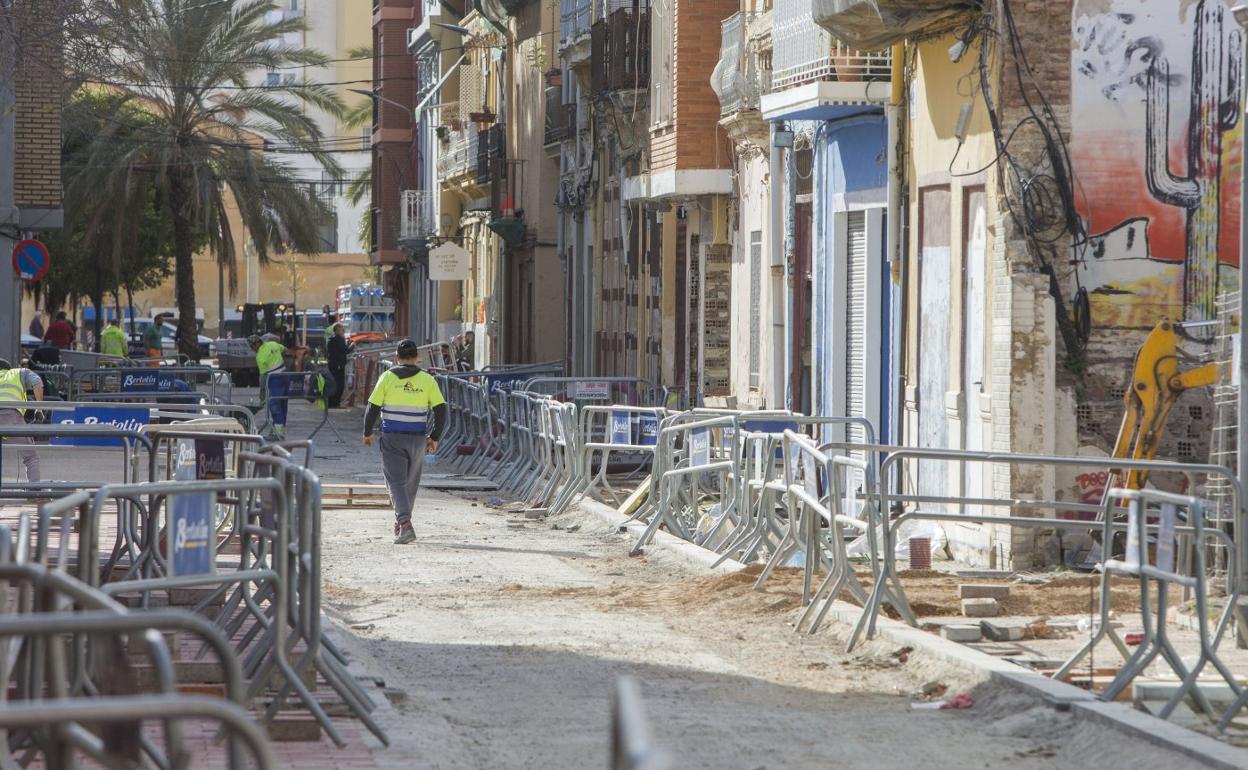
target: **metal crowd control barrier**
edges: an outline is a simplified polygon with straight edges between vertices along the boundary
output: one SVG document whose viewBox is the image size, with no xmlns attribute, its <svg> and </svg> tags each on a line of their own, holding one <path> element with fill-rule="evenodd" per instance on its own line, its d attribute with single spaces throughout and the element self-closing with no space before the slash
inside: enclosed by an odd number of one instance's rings
<svg viewBox="0 0 1248 770">
<path fill-rule="evenodd" d="M 662 391 L 654 384 L 644 379 L 633 377 L 569 377 L 540 376 L 527 379 L 517 388 L 528 393 L 547 395 L 562 401 L 585 405 L 592 403 L 639 406 L 662 406 Z"/>
<path fill-rule="evenodd" d="M 245 710 L 240 666 L 225 637 L 201 617 L 181 611 L 133 612 L 63 572 L 66 528 L 52 534 L 49 513 L 22 512 L 15 529 L 0 523 L 0 587 L 12 596 L 0 609 L 0 668 L 5 686 L 0 701 L 15 697 L 0 709 L 0 736 L 7 738 L 0 763 L 15 767 L 14 751 L 23 754 L 22 765 L 41 757 L 46 767 L 76 768 L 75 751 L 113 767 L 122 759 L 131 767 L 146 755 L 156 767 L 183 766 L 186 752 L 182 744 L 182 718 L 208 718 L 221 722 L 229 739 L 229 768 L 247 768 L 240 741 L 248 745 L 259 767 L 275 767 L 267 741 Z M 215 651 L 222 667 L 226 700 L 178 696 L 170 652 L 158 630 L 190 632 Z M 126 665 L 117 666 L 121 634 L 135 634 L 129 643 L 146 649 L 156 680 L 157 694 L 139 697 L 117 695 L 134 689 Z M 140 728 L 143 720 L 162 723 L 165 753 Z M 126 734 L 96 735 L 85 725 L 119 724 Z M 51 567 L 47 564 L 51 549 L 60 548 L 62 559 Z M 70 645 L 61 643 L 68 634 Z"/>
<path fill-rule="evenodd" d="M 608 406 L 586 406 L 580 410 L 577 433 L 582 442 L 573 483 L 579 496 L 590 494 L 599 500 L 619 506 L 622 501 L 608 479 L 612 455 L 622 453 L 629 456 L 627 461 L 639 470 L 651 467 L 658 444 L 658 426 L 667 414 L 665 408 L 616 405 Z M 594 457 L 599 457 L 598 470 L 594 471 Z"/>
<path fill-rule="evenodd" d="M 164 395 L 176 395 L 178 391 L 161 387 L 161 383 L 167 383 L 175 379 L 194 386 L 206 385 L 211 403 L 231 403 L 233 399 L 233 383 L 227 372 L 208 366 L 171 366 L 149 367 L 114 367 L 76 370 L 71 373 L 68 398 L 80 398 L 89 393 L 122 393 L 132 391 Z"/>
<path fill-rule="evenodd" d="M 658 407 L 565 403 L 556 399 L 574 378 L 533 378 L 519 389 L 494 388 L 495 379 L 442 378 L 450 416 L 440 453 L 456 471 L 489 474 L 503 489 L 532 504 L 544 503 L 555 513 L 586 493 L 619 505 L 619 497 L 609 480 L 611 453 L 629 453 L 651 469 L 649 498 L 638 516 L 649 521 L 637 545 L 644 545 L 660 527 L 730 557 L 752 560 L 764 552 L 769 559 L 755 586 L 760 588 L 776 567 L 800 555 L 804 573 L 799 631 L 815 632 L 836 600 L 847 597 L 865 606 L 846 646 L 852 650 L 864 635 L 873 636 L 879 612 L 888 602 L 908 624 L 918 625 L 896 568 L 897 542 L 904 526 L 914 521 L 978 523 L 1102 533 L 1102 543 L 1112 544 L 1114 534 L 1136 530 L 1136 540 L 1160 531 L 1140 515 L 1127 522 L 1114 521 L 1109 499 L 1186 509 L 1190 523 L 1172 526 L 1174 534 L 1194 541 L 1194 559 L 1175 568 L 1125 567 L 1108 559 L 1102 579 L 1101 619 L 1090 638 L 1055 674 L 1066 674 L 1107 636 L 1128 663 L 1110 694 L 1116 694 L 1156 656 L 1166 658 L 1184 683 L 1165 708 L 1166 715 L 1186 696 L 1211 713 L 1195 688 L 1196 676 L 1208 664 L 1230 681 L 1216 653 L 1240 600 L 1237 575 L 1248 562 L 1248 539 L 1205 524 L 1208 503 L 1157 492 L 1110 492 L 1102 506 L 1068 501 L 903 492 L 898 480 L 902 465 L 922 462 L 991 464 L 1180 474 L 1192 485 L 1197 475 L 1222 478 L 1233 493 L 1234 534 L 1248 530 L 1241 505 L 1244 495 L 1232 471 L 1218 466 L 1098 457 L 1069 457 L 921 449 L 877 444 L 873 426 L 862 418 L 805 416 L 791 413 L 704 409 L 672 413 Z M 1147 580 L 1183 586 L 1194 594 L 1199 608 L 1207 606 L 1206 550 L 1216 545 L 1236 555 L 1229 563 L 1227 604 L 1214 624 L 1200 611 L 1201 655 L 1191 667 L 1182 667 L 1162 628 L 1164 615 L 1144 613 L 1145 647 L 1132 655 L 1110 623 L 1110 584 L 1114 571 L 1141 576 L 1141 607 L 1148 604 Z M 850 549 L 869 564 L 873 583 L 869 593 L 853 574 Z M 1220 718 L 1224 726 L 1248 704 L 1248 689 L 1231 684 L 1238 702 Z M 1045 510 L 1100 513 L 1100 522 L 1035 515 Z M 853 440 L 818 442 L 804 433 L 828 436 L 839 426 L 854 427 Z M 653 442 L 641 439 L 636 423 L 645 416 L 658 422 Z M 1004 514 L 974 513 L 966 510 L 1003 509 Z M 813 578 L 820 569 L 827 573 L 816 588 Z"/>
<path fill-rule="evenodd" d="M 371 715 L 376 705 L 347 671 L 344 656 L 325 639 L 321 624 L 320 529 L 320 480 L 291 456 L 292 450 L 312 455 L 311 441 L 265 446 L 258 436 L 200 431 L 190 422 L 182 426 L 153 426 L 152 435 L 104 426 L 40 426 L 0 429 L 0 435 L 84 435 L 118 437 L 143 446 L 149 451 L 149 478 L 155 477 L 161 450 L 176 441 L 211 442 L 233 460 L 212 470 L 233 477 L 197 480 L 173 480 L 101 485 L 63 495 L 41 506 L 34 520 L 25 512 L 22 533 L 41 532 L 32 558 L 76 576 L 93 595 L 130 597 L 135 618 L 150 618 L 157 627 L 163 616 L 147 611 L 154 593 L 195 588 L 205 592 L 194 608 L 196 623 L 233 642 L 228 653 L 236 655 L 250 684 L 241 690 L 241 700 L 250 703 L 266 686 L 275 689 L 263 715 L 271 720 L 290 698 L 309 711 L 329 737 L 342 747 L 341 735 L 305 682 L 319 676 L 384 744 L 389 740 Z M 207 496 L 209 518 L 201 534 L 210 551 L 208 572 L 179 573 L 173 569 L 174 545 L 162 546 L 164 534 L 174 535 L 173 498 L 188 495 Z M 117 541 L 109 551 L 100 551 L 106 508 L 117 507 Z M 20 533 L 15 547 L 29 550 L 30 535 Z M 85 641 L 75 646 L 75 660 L 86 660 Z M 197 465 L 201 460 L 197 448 L 183 459 Z M 199 654 L 220 645 L 207 638 Z M 155 761 L 156 767 L 179 766 L 177 762 Z"/>
<path fill-rule="evenodd" d="M 1217 466 L 1158 461 L 1109 458 L 1048 456 L 894 447 L 866 447 L 870 450 L 881 450 L 889 454 L 881 461 L 877 492 L 880 512 L 891 511 L 893 502 L 927 504 L 964 505 L 1032 509 L 1066 510 L 1075 508 L 1069 501 L 1027 500 L 890 494 L 891 478 L 903 461 L 933 461 L 1057 467 L 1092 467 L 1114 471 L 1142 470 L 1151 473 L 1177 473 L 1189 479 L 1199 474 L 1223 477 L 1233 492 L 1233 510 L 1241 511 L 1242 491 L 1233 471 Z M 1095 530 L 1096 523 L 1017 516 L 976 516 L 959 512 L 925 512 L 913 511 L 891 520 L 881 514 L 876 522 L 883 534 L 881 542 L 883 570 L 877 577 L 870 599 L 850 639 L 851 650 L 863 632 L 872 636 L 882 603 L 887 601 L 912 625 L 917 624 L 900 584 L 895 564 L 895 541 L 897 528 L 906 521 L 916 519 L 991 523 L 1015 526 Z M 1231 620 L 1238 593 L 1236 587 L 1215 632 L 1215 642 L 1220 640 Z M 1239 555 L 1248 541 L 1241 537 L 1228 546 Z M 1068 666 L 1086 654 L 1094 640 L 1068 662 Z M 1237 521 L 1236 533 L 1244 531 L 1241 522 Z"/>
<path fill-rule="evenodd" d="M 150 401 L 128 402 L 123 405 L 128 409 L 149 409 L 149 419 L 195 419 L 207 416 L 227 417 L 237 420 L 246 432 L 256 432 L 252 412 L 244 407 L 231 404 L 199 404 L 169 403 Z M 79 410 L 93 410 L 106 409 L 111 405 L 98 401 L 87 400 L 83 401 L 0 401 L 0 409 L 22 409 L 53 414 L 61 412 L 75 412 Z M 94 418 L 98 421 L 98 414 L 86 414 L 85 419 Z"/>
</svg>

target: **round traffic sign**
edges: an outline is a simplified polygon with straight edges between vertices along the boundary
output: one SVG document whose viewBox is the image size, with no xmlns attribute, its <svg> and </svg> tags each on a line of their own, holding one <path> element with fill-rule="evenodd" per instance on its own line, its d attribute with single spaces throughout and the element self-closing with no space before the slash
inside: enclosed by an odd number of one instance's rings
<svg viewBox="0 0 1248 770">
<path fill-rule="evenodd" d="M 18 278 L 31 282 L 40 280 L 48 271 L 50 260 L 46 246 L 37 240 L 22 240 L 15 245 L 12 254 L 12 262 L 14 271 Z"/>
</svg>

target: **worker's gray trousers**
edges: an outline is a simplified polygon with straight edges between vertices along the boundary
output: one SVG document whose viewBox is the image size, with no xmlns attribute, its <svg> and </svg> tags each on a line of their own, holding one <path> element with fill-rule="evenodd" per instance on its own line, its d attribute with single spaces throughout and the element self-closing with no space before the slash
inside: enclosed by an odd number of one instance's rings
<svg viewBox="0 0 1248 770">
<path fill-rule="evenodd" d="M 23 449 L 21 453 L 22 459 L 26 469 L 26 475 L 28 482 L 40 482 L 40 462 L 38 453 L 33 449 Z M 27 427 L 23 415 L 15 409 L 0 409 L 0 426 L 7 425 L 21 427 Z M 33 438 L 27 437 L 14 437 L 5 439 L 4 443 L 23 444 L 34 444 Z"/>
<path fill-rule="evenodd" d="M 411 433 L 383 433 L 380 438 L 380 449 L 384 476 L 398 522 L 402 523 L 410 519 L 414 502 L 419 488 L 425 458 L 427 435 Z"/>
</svg>

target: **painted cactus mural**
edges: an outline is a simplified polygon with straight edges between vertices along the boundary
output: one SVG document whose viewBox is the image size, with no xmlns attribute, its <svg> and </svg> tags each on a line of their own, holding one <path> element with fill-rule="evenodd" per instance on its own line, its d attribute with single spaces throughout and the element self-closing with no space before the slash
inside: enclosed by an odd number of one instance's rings
<svg viewBox="0 0 1248 770">
<path fill-rule="evenodd" d="M 1244 126 L 1238 115 L 1243 38 L 1225 0 L 1076 0 L 1072 20 L 1071 158 L 1077 187 L 1076 204 L 1090 236 L 1075 247 L 1076 281 L 1090 293 L 1092 329 L 1149 328 L 1159 316 L 1203 320 L 1213 314 L 1216 294 L 1236 284 L 1240 211 L 1239 174 Z"/>
<path fill-rule="evenodd" d="M 1224 36 L 1225 8 L 1221 0 L 1202 0 L 1197 4 L 1190 79 L 1190 110 L 1187 127 L 1186 174 L 1178 177 L 1170 170 L 1180 164 L 1171 159 L 1170 122 L 1172 83 L 1168 59 L 1154 58 L 1148 70 L 1145 93 L 1147 145 L 1146 178 L 1149 192 L 1159 201 L 1186 210 L 1186 255 L 1183 280 L 1183 304 L 1187 320 L 1213 319 L 1218 285 L 1219 232 L 1224 134 L 1234 128 L 1239 121 L 1242 56 L 1242 35 L 1238 30 Z"/>
</svg>

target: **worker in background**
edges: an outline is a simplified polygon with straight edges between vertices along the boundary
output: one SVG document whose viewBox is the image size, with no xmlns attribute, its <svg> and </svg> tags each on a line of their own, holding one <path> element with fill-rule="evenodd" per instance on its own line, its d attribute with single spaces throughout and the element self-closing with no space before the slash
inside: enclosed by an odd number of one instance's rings
<svg viewBox="0 0 1248 770">
<path fill-rule="evenodd" d="M 416 539 L 411 522 L 412 509 L 419 487 L 426 452 L 436 451 L 439 439 L 448 419 L 448 408 L 434 377 L 418 366 L 419 348 L 413 340 L 405 339 L 399 343 L 397 352 L 398 364 L 382 374 L 369 398 L 363 429 L 363 444 L 371 447 L 378 417 L 381 421 L 380 449 L 383 473 L 396 515 L 394 530 L 396 544 L 406 544 Z"/>
<path fill-rule="evenodd" d="M 457 368 L 461 371 L 472 371 L 475 367 L 475 333 L 471 330 L 464 333 L 464 343 L 459 352 L 456 360 Z"/>
<path fill-rule="evenodd" d="M 143 331 L 143 345 L 151 367 L 158 367 L 162 356 L 162 347 L 164 314 L 159 314 L 154 317 L 152 323 Z"/>
<path fill-rule="evenodd" d="M 266 403 L 269 414 L 271 418 L 273 435 L 280 440 L 284 438 L 287 419 L 288 401 L 284 398 L 289 392 L 289 379 L 281 376 L 286 370 L 287 348 L 275 339 L 264 340 L 253 334 L 248 340 L 250 348 L 255 352 L 257 367 L 260 377 L 262 403 Z"/>
<path fill-rule="evenodd" d="M 39 375 L 29 369 L 12 367 L 9 361 L 0 358 L 0 402 L 24 402 L 28 400 L 27 391 L 33 393 L 35 400 L 42 401 L 44 396 L 43 382 Z M 22 458 L 26 471 L 27 481 L 32 483 L 40 481 L 39 455 L 35 450 L 30 448 L 22 450 Z M 0 433 L 5 425 L 25 427 L 25 410 L 12 408 L 0 408 Z M 28 445 L 35 443 L 33 437 L 15 437 L 6 440 Z"/>
<path fill-rule="evenodd" d="M 109 322 L 101 333 L 100 340 L 100 352 L 104 355 L 123 357 L 128 356 L 128 347 L 126 335 L 115 320 Z"/>
<path fill-rule="evenodd" d="M 73 349 L 76 332 L 74 326 L 68 320 L 65 312 L 61 311 L 56 314 L 55 320 L 50 323 L 44 336 L 44 341 L 60 349 Z"/>
<path fill-rule="evenodd" d="M 326 349 L 327 367 L 335 382 L 334 392 L 328 400 L 328 408 L 339 408 L 341 404 L 341 399 L 345 389 L 345 373 L 348 357 L 352 350 L 352 347 L 345 337 L 343 324 L 334 324 L 332 328 L 332 334 L 327 343 Z"/>
</svg>

